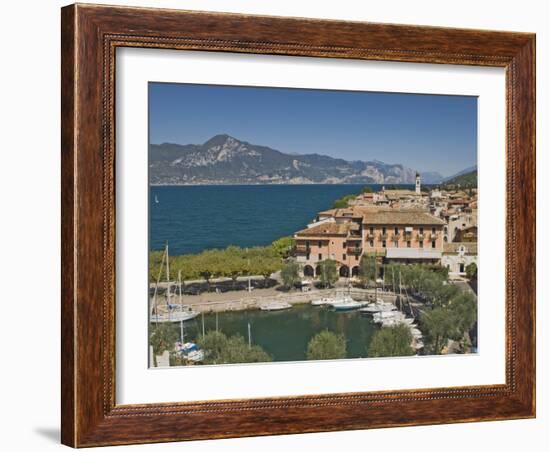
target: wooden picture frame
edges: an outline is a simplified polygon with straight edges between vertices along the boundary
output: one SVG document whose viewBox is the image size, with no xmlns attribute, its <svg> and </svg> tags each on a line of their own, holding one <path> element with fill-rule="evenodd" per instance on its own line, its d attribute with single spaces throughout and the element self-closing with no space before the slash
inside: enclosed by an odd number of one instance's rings
<svg viewBox="0 0 550 452">
<path fill-rule="evenodd" d="M 535 417 L 535 38 L 534 34 L 288 18 L 75 4 L 62 9 L 62 380 L 62 443 L 75 447 L 188 440 L 492 420 Z M 119 46 L 228 52 L 501 67 L 506 69 L 506 188 L 506 383 L 500 385 L 301 396 L 120 406 L 115 403 L 115 111 L 115 51 Z"/>
</svg>

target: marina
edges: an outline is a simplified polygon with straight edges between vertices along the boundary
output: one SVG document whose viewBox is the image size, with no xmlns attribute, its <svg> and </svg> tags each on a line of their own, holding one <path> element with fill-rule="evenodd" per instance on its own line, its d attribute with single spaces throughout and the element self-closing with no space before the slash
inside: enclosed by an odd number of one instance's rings
<svg viewBox="0 0 550 452">
<path fill-rule="evenodd" d="M 347 358 L 363 358 L 368 357 L 368 345 L 374 332 L 379 328 L 367 317 L 360 315 L 358 311 L 339 311 L 329 308 L 318 308 L 305 303 L 293 306 L 289 309 L 271 311 L 256 309 L 237 312 L 204 313 L 204 329 L 207 333 L 215 330 L 218 323 L 218 330 L 227 335 L 240 335 L 248 342 L 250 324 L 250 337 L 253 344 L 261 346 L 264 350 L 272 356 L 275 362 L 304 360 L 306 356 L 307 344 L 316 333 L 326 330 L 339 334 L 346 334 Z M 185 341 L 196 343 L 201 337 L 203 326 L 203 315 L 184 323 Z M 173 323 L 173 328 L 179 331 L 179 324 Z"/>
</svg>

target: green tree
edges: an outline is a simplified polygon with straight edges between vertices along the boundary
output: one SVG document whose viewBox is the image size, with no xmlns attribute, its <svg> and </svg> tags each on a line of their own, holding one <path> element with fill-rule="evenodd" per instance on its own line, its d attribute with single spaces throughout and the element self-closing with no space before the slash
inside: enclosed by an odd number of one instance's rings
<svg viewBox="0 0 550 452">
<path fill-rule="evenodd" d="M 331 286 L 338 281 L 338 272 L 335 260 L 328 259 L 323 261 L 319 264 L 321 272 L 320 273 L 320 280 L 322 284 L 326 287 L 330 287 Z"/>
<path fill-rule="evenodd" d="M 308 344 L 307 351 L 307 360 L 341 359 L 346 357 L 346 341 L 344 335 L 340 334 L 336 334 L 327 330 L 324 330 L 313 337 Z"/>
<path fill-rule="evenodd" d="M 477 265 L 473 262 L 466 266 L 466 275 L 468 279 L 477 279 Z"/>
<path fill-rule="evenodd" d="M 205 354 L 204 364 L 222 364 L 241 363 L 264 362 L 272 361 L 272 357 L 259 346 L 255 345 L 249 346 L 242 336 L 238 335 L 228 337 L 224 333 L 213 331 L 207 333 L 198 340 L 198 344 L 203 350 Z"/>
<path fill-rule="evenodd" d="M 161 354 L 167 350 L 171 351 L 179 338 L 178 332 L 169 321 L 165 323 L 157 323 L 151 326 L 150 331 L 149 342 L 153 349 L 154 361 L 154 365 L 157 366 L 156 356 Z"/>
<path fill-rule="evenodd" d="M 454 319 L 454 332 L 450 339 L 457 340 L 462 340 L 465 334 L 471 330 L 477 320 L 477 302 L 473 294 L 466 292 L 462 292 L 451 300 L 448 307 L 452 312 Z"/>
<path fill-rule="evenodd" d="M 284 259 L 288 257 L 295 245 L 295 241 L 293 237 L 287 236 L 278 239 L 273 242 L 272 246 L 278 256 Z"/>
<path fill-rule="evenodd" d="M 282 268 L 282 262 L 280 258 L 274 257 L 262 257 L 254 260 L 254 264 L 255 272 L 263 276 L 266 281 L 270 278 L 271 275 Z"/>
<path fill-rule="evenodd" d="M 368 356 L 373 357 L 387 357 L 410 356 L 416 353 L 411 346 L 412 340 L 412 336 L 407 325 L 400 324 L 395 326 L 388 327 L 384 327 L 375 332 L 368 347 Z"/>
<path fill-rule="evenodd" d="M 369 186 L 365 186 L 361 191 L 363 193 L 372 193 L 374 192 L 373 188 Z"/>
<path fill-rule="evenodd" d="M 336 200 L 333 204 L 332 208 L 344 208 L 348 207 L 350 201 L 356 198 L 356 195 L 350 194 Z"/>
<path fill-rule="evenodd" d="M 293 261 L 286 263 L 283 267 L 281 271 L 281 277 L 285 288 L 290 289 L 296 284 L 300 281 L 299 270 L 299 263 Z"/>
<path fill-rule="evenodd" d="M 371 281 L 375 281 L 376 271 L 375 256 L 369 256 L 365 255 L 361 260 L 359 267 L 359 277 L 361 282 L 363 286 L 367 286 Z"/>
</svg>

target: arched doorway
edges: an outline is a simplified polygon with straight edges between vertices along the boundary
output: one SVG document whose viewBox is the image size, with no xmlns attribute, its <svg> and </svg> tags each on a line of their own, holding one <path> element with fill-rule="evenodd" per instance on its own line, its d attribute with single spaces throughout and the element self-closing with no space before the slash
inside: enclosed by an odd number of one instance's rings
<svg viewBox="0 0 550 452">
<path fill-rule="evenodd" d="M 345 265 L 342 265 L 339 271 L 340 277 L 345 277 L 345 278 L 349 277 L 349 267 Z"/>
<path fill-rule="evenodd" d="M 359 274 L 359 266 L 354 266 L 352 269 L 352 275 L 353 277 L 357 277 Z"/>
<path fill-rule="evenodd" d="M 313 277 L 314 275 L 313 267 L 309 265 L 305 265 L 303 269 L 304 276 L 309 277 Z"/>
</svg>

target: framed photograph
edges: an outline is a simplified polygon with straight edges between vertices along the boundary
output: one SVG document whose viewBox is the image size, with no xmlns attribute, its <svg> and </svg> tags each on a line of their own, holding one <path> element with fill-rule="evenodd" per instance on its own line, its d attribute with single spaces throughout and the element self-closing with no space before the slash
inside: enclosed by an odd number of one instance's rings
<svg viewBox="0 0 550 452">
<path fill-rule="evenodd" d="M 535 417 L 535 38 L 533 34 L 76 4 L 62 8 L 62 443 L 77 447 L 525 418 Z"/>
</svg>

